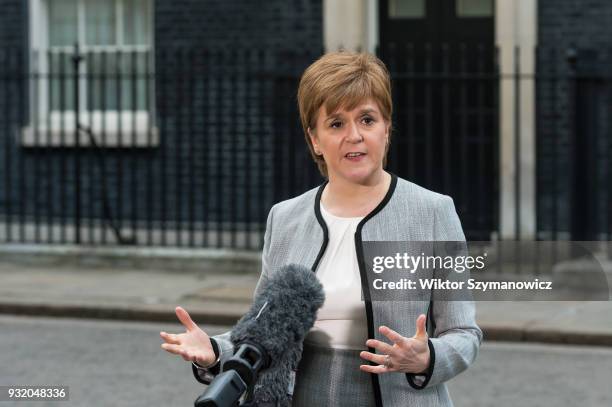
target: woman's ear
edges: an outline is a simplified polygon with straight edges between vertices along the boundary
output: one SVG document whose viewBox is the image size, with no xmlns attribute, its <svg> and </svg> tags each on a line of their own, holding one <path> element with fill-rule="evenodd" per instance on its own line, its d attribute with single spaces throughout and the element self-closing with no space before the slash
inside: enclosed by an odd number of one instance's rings
<svg viewBox="0 0 612 407">
<path fill-rule="evenodd" d="M 314 131 L 309 127 L 307 129 L 308 135 L 311 141 L 313 148 L 314 149 L 316 154 L 319 154 L 318 150 L 318 146 L 316 140 L 316 135 Z"/>
<path fill-rule="evenodd" d="M 389 142 L 391 131 L 391 123 L 389 122 L 390 123 L 386 123 L 386 134 L 385 132 L 386 143 L 389 144 Z"/>
<path fill-rule="evenodd" d="M 308 137 L 310 137 L 310 143 L 312 144 L 312 148 L 314 151 L 316 155 L 323 155 L 323 154 L 319 148 L 319 143 L 317 143 L 317 135 L 315 131 L 310 129 L 310 127 L 309 126 L 307 130 L 308 132 Z"/>
</svg>

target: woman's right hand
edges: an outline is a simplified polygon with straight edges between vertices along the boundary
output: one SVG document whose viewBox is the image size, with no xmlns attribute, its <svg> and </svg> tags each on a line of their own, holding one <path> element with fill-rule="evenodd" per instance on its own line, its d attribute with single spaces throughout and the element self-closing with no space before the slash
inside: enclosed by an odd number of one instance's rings
<svg viewBox="0 0 612 407">
<path fill-rule="evenodd" d="M 163 331 L 159 334 L 165 342 L 161 344 L 161 348 L 172 354 L 180 355 L 184 360 L 194 362 L 201 366 L 206 367 L 212 365 L 216 360 L 215 356 L 209 336 L 193 322 L 186 310 L 177 305 L 175 312 L 179 320 L 185 328 L 186 332 L 179 334 L 170 334 Z"/>
</svg>

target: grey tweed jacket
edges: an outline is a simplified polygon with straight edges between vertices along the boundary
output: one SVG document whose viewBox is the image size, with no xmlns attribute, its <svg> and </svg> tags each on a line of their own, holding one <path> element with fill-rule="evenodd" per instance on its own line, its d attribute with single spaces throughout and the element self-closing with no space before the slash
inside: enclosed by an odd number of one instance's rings
<svg viewBox="0 0 612 407">
<path fill-rule="evenodd" d="M 381 375 L 360 373 L 371 386 L 371 402 L 378 407 L 415 406 L 453 406 L 445 382 L 465 370 L 476 359 L 482 339 L 482 332 L 475 322 L 475 308 L 472 301 L 419 301 L 363 301 L 368 323 L 368 337 L 388 342 L 376 329 L 381 325 L 389 326 L 404 336 L 412 337 L 416 330 L 416 320 L 419 314 L 426 313 L 431 362 L 427 375 L 391 373 Z M 452 198 L 429 190 L 393 175 L 390 187 L 382 202 L 359 223 L 355 235 L 355 243 L 360 271 L 364 282 L 365 266 L 362 241 L 465 241 L 460 221 L 455 210 Z M 326 183 L 297 197 L 275 204 L 268 214 L 262 257 L 262 273 L 255 291 L 257 296 L 261 281 L 285 265 L 295 263 L 307 266 L 315 272 L 327 246 L 328 238 L 327 228 L 320 211 L 320 198 Z M 220 353 L 221 363 L 234 353 L 229 332 L 213 337 Z M 345 399 L 333 400 L 323 391 L 316 405 L 355 405 Z M 334 386 L 350 388 L 357 384 L 349 375 L 341 374 Z M 329 357 L 334 361 L 350 361 L 351 373 L 361 363 L 356 352 L 353 358 L 341 357 Z M 331 366 L 316 366 L 306 365 L 321 372 L 331 372 Z M 302 359 L 311 358 L 306 347 Z M 301 387 L 298 374 L 296 392 Z M 324 360 L 313 355 L 310 360 Z M 323 380 L 332 380 L 319 373 Z M 342 365 L 332 370 L 342 371 Z M 326 350 L 333 355 L 336 350 Z"/>
</svg>

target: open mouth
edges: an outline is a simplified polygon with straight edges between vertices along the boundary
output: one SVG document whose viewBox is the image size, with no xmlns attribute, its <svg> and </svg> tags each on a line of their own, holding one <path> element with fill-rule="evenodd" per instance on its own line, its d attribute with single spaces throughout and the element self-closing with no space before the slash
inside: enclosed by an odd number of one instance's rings
<svg viewBox="0 0 612 407">
<path fill-rule="evenodd" d="M 357 158 L 363 156 L 365 156 L 365 153 L 359 152 L 350 152 L 352 153 L 348 153 L 344 156 L 347 158 Z"/>
</svg>

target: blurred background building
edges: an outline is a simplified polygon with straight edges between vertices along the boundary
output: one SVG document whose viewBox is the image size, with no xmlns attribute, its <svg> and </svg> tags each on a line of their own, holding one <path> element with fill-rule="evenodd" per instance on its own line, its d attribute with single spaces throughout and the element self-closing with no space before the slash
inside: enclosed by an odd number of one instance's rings
<svg viewBox="0 0 612 407">
<path fill-rule="evenodd" d="M 305 67 L 326 51 L 343 48 L 377 53 L 390 69 L 394 95 L 394 131 L 388 169 L 422 186 L 453 196 L 468 239 L 610 240 L 612 233 L 612 3 L 604 0 L 270 0 L 265 2 L 204 0 L 175 2 L 161 0 L 0 0 L 0 242 L 152 245 L 260 249 L 267 212 L 274 203 L 299 194 L 323 182 L 307 152 L 297 113 L 296 94 L 299 78 Z"/>
</svg>

